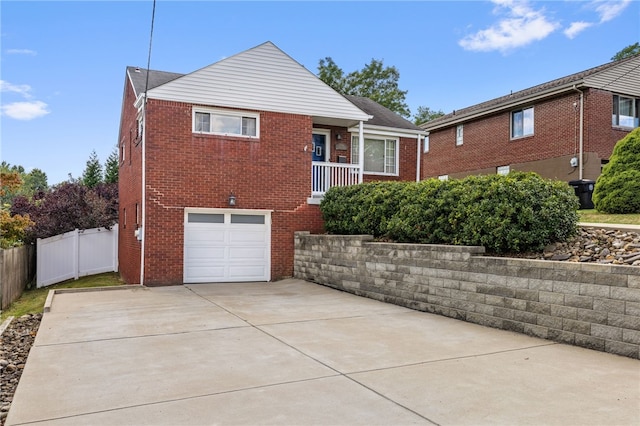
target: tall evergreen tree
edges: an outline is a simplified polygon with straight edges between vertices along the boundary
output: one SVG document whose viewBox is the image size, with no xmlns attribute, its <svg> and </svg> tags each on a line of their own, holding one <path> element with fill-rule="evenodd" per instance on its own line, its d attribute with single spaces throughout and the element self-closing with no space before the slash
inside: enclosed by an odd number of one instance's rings
<svg viewBox="0 0 640 426">
<path fill-rule="evenodd" d="M 93 188 L 103 181 L 103 176 L 102 165 L 101 165 L 95 150 L 93 150 L 88 161 L 87 161 L 85 170 L 83 172 L 82 179 L 82 183 L 89 188 Z"/>
<path fill-rule="evenodd" d="M 117 147 L 115 147 L 107 159 L 105 163 L 105 170 L 104 183 L 118 183 L 119 157 Z"/>
</svg>

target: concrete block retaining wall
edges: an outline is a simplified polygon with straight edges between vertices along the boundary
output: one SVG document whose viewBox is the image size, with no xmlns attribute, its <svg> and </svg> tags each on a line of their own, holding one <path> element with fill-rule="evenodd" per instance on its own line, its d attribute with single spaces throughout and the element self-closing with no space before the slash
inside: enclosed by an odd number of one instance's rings
<svg viewBox="0 0 640 426">
<path fill-rule="evenodd" d="M 305 232 L 295 234 L 294 277 L 299 278 L 378 300 L 496 328 L 515 331 L 537 337 L 640 359 L 640 271 L 638 267 L 507 258 L 485 257 L 483 247 L 383 243 L 372 242 L 372 236 L 311 235 Z"/>
</svg>

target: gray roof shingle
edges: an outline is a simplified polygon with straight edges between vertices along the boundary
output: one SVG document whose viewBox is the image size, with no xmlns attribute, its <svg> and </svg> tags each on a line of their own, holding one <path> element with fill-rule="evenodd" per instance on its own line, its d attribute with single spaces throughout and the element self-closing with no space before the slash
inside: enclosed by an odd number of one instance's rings
<svg viewBox="0 0 640 426">
<path fill-rule="evenodd" d="M 144 93 L 145 89 L 147 74 L 147 70 L 143 68 L 130 66 L 127 68 L 127 72 L 130 78 L 137 96 Z M 183 74 L 151 70 L 149 72 L 149 89 L 152 89 L 183 76 Z"/>
<path fill-rule="evenodd" d="M 366 124 L 395 128 L 421 131 L 422 129 L 413 123 L 405 119 L 396 113 L 368 98 L 352 95 L 345 95 L 346 98 L 355 105 L 366 113 L 374 117 L 366 122 Z"/>
</svg>

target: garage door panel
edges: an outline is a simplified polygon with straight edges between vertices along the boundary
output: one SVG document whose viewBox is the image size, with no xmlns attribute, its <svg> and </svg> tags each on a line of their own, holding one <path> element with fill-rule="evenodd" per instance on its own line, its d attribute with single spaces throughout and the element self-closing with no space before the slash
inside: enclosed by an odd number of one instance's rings
<svg viewBox="0 0 640 426">
<path fill-rule="evenodd" d="M 200 261 L 206 260 L 209 261 L 221 260 L 224 261 L 225 257 L 225 247 L 189 247 L 185 252 L 185 261 L 195 264 Z"/>
<path fill-rule="evenodd" d="M 266 271 L 266 267 L 251 266 L 241 265 L 229 265 L 229 280 L 235 280 L 258 281 L 262 280 L 265 275 Z"/>
<path fill-rule="evenodd" d="M 231 244 L 238 243 L 254 243 L 262 245 L 266 242 L 267 238 L 264 229 L 260 230 L 251 231 L 239 230 L 229 230 L 229 241 Z"/>
<path fill-rule="evenodd" d="M 185 234 L 185 238 L 192 244 L 197 244 L 199 243 L 209 245 L 214 242 L 223 243 L 225 240 L 225 231 L 222 229 L 213 230 L 209 229 L 189 229 Z"/>
<path fill-rule="evenodd" d="M 264 214 L 240 214 L 233 212 L 219 213 L 195 212 L 188 212 L 185 223 L 184 264 L 184 282 L 268 281 L 270 276 L 270 222 Z"/>
<path fill-rule="evenodd" d="M 262 247 L 229 247 L 229 259 L 237 260 L 242 261 L 252 261 L 259 260 L 266 261 L 266 249 Z"/>
</svg>

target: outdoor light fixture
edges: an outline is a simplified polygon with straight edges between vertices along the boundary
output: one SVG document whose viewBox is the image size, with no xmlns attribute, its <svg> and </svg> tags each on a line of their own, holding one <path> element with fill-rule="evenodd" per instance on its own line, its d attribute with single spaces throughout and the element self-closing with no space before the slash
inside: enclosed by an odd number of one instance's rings
<svg viewBox="0 0 640 426">
<path fill-rule="evenodd" d="M 233 206 L 232 207 L 236 206 L 236 197 L 232 191 L 229 196 L 228 201 L 229 206 Z"/>
<path fill-rule="evenodd" d="M 340 133 L 337 133 L 336 136 L 336 140 L 341 140 L 342 138 Z"/>
</svg>

